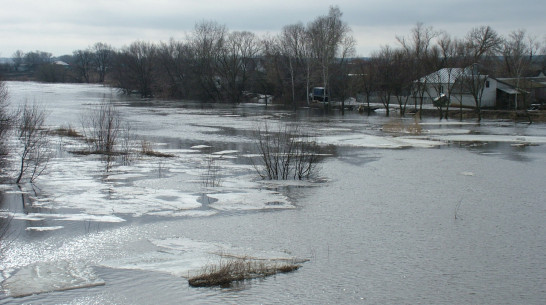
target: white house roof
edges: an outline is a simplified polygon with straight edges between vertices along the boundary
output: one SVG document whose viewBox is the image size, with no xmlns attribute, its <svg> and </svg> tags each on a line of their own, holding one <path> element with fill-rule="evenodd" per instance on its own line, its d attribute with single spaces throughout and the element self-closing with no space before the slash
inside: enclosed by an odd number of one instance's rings
<svg viewBox="0 0 546 305">
<path fill-rule="evenodd" d="M 464 68 L 443 68 L 419 79 L 419 82 L 433 83 L 438 84 L 446 84 L 448 83 L 453 84 L 455 81 L 465 70 Z"/>
</svg>

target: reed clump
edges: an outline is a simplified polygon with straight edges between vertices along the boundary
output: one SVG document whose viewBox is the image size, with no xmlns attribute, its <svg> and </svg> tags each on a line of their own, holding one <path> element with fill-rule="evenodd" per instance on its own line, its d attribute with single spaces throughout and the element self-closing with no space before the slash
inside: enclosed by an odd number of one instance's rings
<svg viewBox="0 0 546 305">
<path fill-rule="evenodd" d="M 224 287 L 228 287 L 234 282 L 257 278 L 261 278 L 281 273 L 286 273 L 294 271 L 300 268 L 300 265 L 289 263 L 272 263 L 268 261 L 258 261 L 244 258 L 242 259 L 231 259 L 222 261 L 217 264 L 212 264 L 205 266 L 200 274 L 189 278 L 189 285 L 193 287 L 212 287 L 217 286 Z"/>
</svg>

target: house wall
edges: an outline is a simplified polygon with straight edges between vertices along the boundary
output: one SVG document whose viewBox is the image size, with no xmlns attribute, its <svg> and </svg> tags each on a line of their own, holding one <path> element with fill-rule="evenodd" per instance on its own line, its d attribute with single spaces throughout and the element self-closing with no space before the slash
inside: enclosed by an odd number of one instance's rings
<svg viewBox="0 0 546 305">
<path fill-rule="evenodd" d="M 482 97 L 481 106 L 485 108 L 492 108 L 496 106 L 496 94 L 498 82 L 495 79 L 491 78 L 487 78 L 486 82 L 489 82 L 489 86 L 485 88 Z"/>
<path fill-rule="evenodd" d="M 487 78 L 486 82 L 489 82 L 489 86 L 484 87 L 483 94 L 481 100 L 481 108 L 494 108 L 496 105 L 496 94 L 498 82 L 494 79 L 490 78 Z M 453 92 L 451 95 L 451 106 L 460 106 L 462 101 L 462 107 L 468 107 L 475 108 L 476 104 L 475 100 L 472 94 L 466 93 L 461 94 Z"/>
</svg>

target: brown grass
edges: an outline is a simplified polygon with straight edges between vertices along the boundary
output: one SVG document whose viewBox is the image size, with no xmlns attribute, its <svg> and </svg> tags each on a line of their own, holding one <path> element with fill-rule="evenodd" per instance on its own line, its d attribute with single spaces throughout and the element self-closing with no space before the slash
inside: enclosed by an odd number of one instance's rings
<svg viewBox="0 0 546 305">
<path fill-rule="evenodd" d="M 170 158 L 175 156 L 171 154 L 162 153 L 154 150 L 153 151 L 152 145 L 150 142 L 143 140 L 141 142 L 141 154 L 144 155 L 152 157 L 157 157 Z"/>
<path fill-rule="evenodd" d="M 384 132 L 395 133 L 421 134 L 422 128 L 416 115 L 412 124 L 407 122 L 406 122 L 399 118 L 398 119 L 394 119 L 384 124 L 382 129 Z"/>
<path fill-rule="evenodd" d="M 76 130 L 69 126 L 70 127 L 60 127 L 51 131 L 52 134 L 60 136 L 72 137 L 73 138 L 80 138 L 84 136 L 82 135 L 76 131 Z"/>
<path fill-rule="evenodd" d="M 258 261 L 242 258 L 244 259 L 230 259 L 226 261 L 222 261 L 218 264 L 213 264 L 205 266 L 199 275 L 189 278 L 189 285 L 193 287 L 214 287 L 212 286 L 228 287 L 234 282 L 257 278 L 261 278 L 281 273 L 285 273 L 294 271 L 300 268 L 300 265 L 285 263 L 272 263 L 264 261 Z"/>
</svg>

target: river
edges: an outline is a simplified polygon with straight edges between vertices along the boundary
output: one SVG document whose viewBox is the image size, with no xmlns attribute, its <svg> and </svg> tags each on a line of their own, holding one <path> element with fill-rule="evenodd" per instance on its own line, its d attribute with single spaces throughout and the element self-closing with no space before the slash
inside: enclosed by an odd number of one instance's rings
<svg viewBox="0 0 546 305">
<path fill-rule="evenodd" d="M 69 127 L 78 130 L 89 109 L 106 100 L 114 103 L 139 140 L 172 157 L 135 156 L 129 164 L 116 163 L 106 171 L 105 162 L 99 155 L 80 156 L 69 152 L 82 145 L 81 140 L 55 136 L 50 140 L 55 154 L 34 186 L 0 185 L 0 220 L 9 221 L 9 234 L 3 244 L 1 304 L 463 304 L 543 304 L 546 299 L 546 219 L 546 124 L 523 124 L 499 120 L 463 121 L 426 118 L 418 124 L 411 118 L 385 117 L 381 111 L 368 117 L 355 112 L 337 113 L 304 109 L 294 112 L 252 103 L 231 106 L 136 98 L 119 95 L 116 90 L 96 85 L 7 82 L 13 108 L 26 102 L 41 105 L 47 112 L 48 128 Z M 296 124 L 313 135 L 324 150 L 319 175 L 310 181 L 269 182 L 260 180 L 249 160 L 255 152 L 254 131 L 266 121 L 270 124 Z M 186 276 L 229 255 L 269 259 L 294 259 L 302 264 L 298 271 L 239 283 L 227 288 L 191 288 Z M 210 188 L 199 181 L 212 157 L 218 169 L 219 183 Z"/>
</svg>

